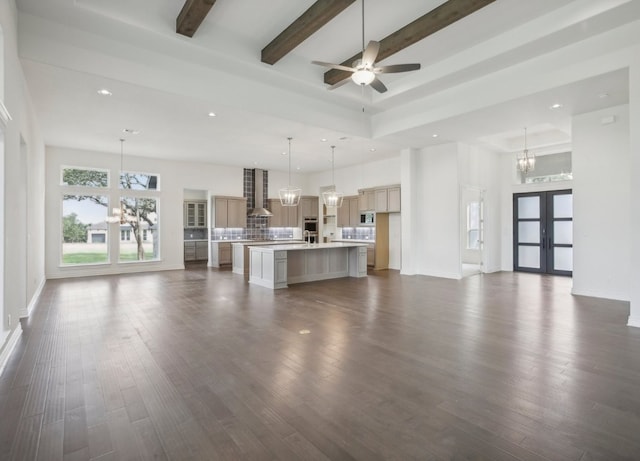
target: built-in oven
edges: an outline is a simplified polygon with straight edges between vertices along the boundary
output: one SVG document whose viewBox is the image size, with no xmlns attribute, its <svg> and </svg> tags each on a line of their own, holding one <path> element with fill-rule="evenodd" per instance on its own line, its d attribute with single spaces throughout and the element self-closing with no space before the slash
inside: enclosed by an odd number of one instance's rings
<svg viewBox="0 0 640 461">
<path fill-rule="evenodd" d="M 303 217 L 303 237 L 305 241 L 309 241 L 310 243 L 314 243 L 317 241 L 318 229 L 318 221 L 317 217 Z"/>
<path fill-rule="evenodd" d="M 360 221 L 359 225 L 362 226 L 375 226 L 375 212 L 371 211 L 366 211 L 368 212 L 361 212 L 360 215 Z"/>
</svg>

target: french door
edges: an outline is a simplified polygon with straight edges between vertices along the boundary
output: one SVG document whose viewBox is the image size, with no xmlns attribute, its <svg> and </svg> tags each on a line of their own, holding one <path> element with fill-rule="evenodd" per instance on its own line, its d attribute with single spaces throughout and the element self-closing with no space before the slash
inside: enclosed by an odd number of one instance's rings
<svg viewBox="0 0 640 461">
<path fill-rule="evenodd" d="M 573 216 L 572 193 L 571 189 L 555 191 L 514 194 L 513 198 L 514 260 L 514 271 L 522 271 L 572 276 L 573 263 Z"/>
</svg>

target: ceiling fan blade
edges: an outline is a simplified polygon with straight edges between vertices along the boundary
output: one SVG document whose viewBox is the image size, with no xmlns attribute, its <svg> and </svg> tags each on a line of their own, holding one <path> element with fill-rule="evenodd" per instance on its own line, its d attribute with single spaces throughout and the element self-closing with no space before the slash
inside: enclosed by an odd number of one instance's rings
<svg viewBox="0 0 640 461">
<path fill-rule="evenodd" d="M 385 85 L 376 77 L 371 83 L 370 86 L 380 93 L 383 93 L 387 91 L 387 89 Z"/>
<path fill-rule="evenodd" d="M 345 66 L 337 64 L 330 63 L 319 61 L 312 61 L 312 64 L 318 65 L 335 69 L 352 72 L 355 72 L 355 69 Z"/>
<path fill-rule="evenodd" d="M 350 79 L 352 78 L 346 78 L 333 85 L 328 87 L 328 90 L 333 90 L 345 85 L 353 80 Z"/>
<path fill-rule="evenodd" d="M 395 73 L 411 71 L 418 70 L 422 67 L 418 62 L 417 64 L 403 64 L 383 66 L 375 68 L 374 71 L 376 73 Z"/>
<path fill-rule="evenodd" d="M 362 62 L 365 65 L 373 66 L 377 57 L 380 47 L 380 43 L 372 40 L 368 44 L 366 48 L 363 53 Z"/>
</svg>

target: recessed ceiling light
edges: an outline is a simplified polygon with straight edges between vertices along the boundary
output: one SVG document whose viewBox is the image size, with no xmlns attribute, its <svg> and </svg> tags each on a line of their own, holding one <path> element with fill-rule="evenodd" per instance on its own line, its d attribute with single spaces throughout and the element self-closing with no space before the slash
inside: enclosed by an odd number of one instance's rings
<svg viewBox="0 0 640 461">
<path fill-rule="evenodd" d="M 280 154 L 283 155 L 287 155 L 287 153 L 288 152 L 284 151 Z"/>
<path fill-rule="evenodd" d="M 371 153 L 372 152 L 375 152 L 377 150 L 374 148 L 370 148 Z"/>
<path fill-rule="evenodd" d="M 436 138 L 440 135 L 437 134 L 432 134 L 432 138 Z"/>
<path fill-rule="evenodd" d="M 303 335 L 311 333 L 309 332 L 311 331 L 307 329 L 303 329 L 299 331 L 299 334 Z"/>
<path fill-rule="evenodd" d="M 102 96 L 111 96 L 112 94 L 112 92 L 105 88 L 104 88 L 97 90 L 97 93 Z"/>
<path fill-rule="evenodd" d="M 327 138 L 323 138 L 322 137 L 321 142 L 327 142 Z"/>
<path fill-rule="evenodd" d="M 256 161 L 253 162 L 254 165 L 258 165 L 258 162 Z"/>
<path fill-rule="evenodd" d="M 213 112 L 209 112 L 208 115 L 210 117 L 216 117 L 216 114 Z"/>
<path fill-rule="evenodd" d="M 129 134 L 136 135 L 140 133 L 140 130 L 137 130 L 128 128 L 124 128 L 122 131 L 125 133 Z"/>
<path fill-rule="evenodd" d="M 551 104 L 550 109 L 555 110 L 563 107 L 563 105 L 559 103 L 556 103 L 552 105 Z"/>
<path fill-rule="evenodd" d="M 302 167 L 298 166 L 297 165 L 296 170 L 301 170 L 301 168 Z"/>
</svg>

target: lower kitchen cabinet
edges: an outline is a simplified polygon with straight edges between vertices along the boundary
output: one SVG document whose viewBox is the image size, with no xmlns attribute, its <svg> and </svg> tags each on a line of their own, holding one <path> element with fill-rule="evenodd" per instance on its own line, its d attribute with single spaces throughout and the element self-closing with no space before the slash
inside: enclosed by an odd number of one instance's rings
<svg viewBox="0 0 640 461">
<path fill-rule="evenodd" d="M 375 266 L 375 244 L 368 244 L 367 247 L 367 266 Z"/>
<path fill-rule="evenodd" d="M 208 241 L 184 241 L 184 261 L 206 261 L 208 258 Z"/>
<path fill-rule="evenodd" d="M 218 267 L 226 265 L 231 265 L 232 261 L 231 242 L 217 242 L 211 241 L 211 256 L 208 264 L 212 267 Z"/>
</svg>

